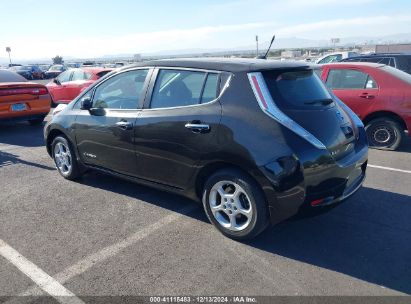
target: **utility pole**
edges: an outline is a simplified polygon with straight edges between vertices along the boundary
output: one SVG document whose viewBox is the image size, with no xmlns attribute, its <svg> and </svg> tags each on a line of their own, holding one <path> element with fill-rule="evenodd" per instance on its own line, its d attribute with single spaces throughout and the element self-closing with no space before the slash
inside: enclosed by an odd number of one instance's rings
<svg viewBox="0 0 411 304">
<path fill-rule="evenodd" d="M 259 46 L 258 35 L 255 36 L 256 42 L 256 56 L 260 55 L 259 54 Z"/>
<path fill-rule="evenodd" d="M 10 47 L 6 47 L 6 52 L 8 52 L 9 58 L 9 62 L 10 62 L 9 66 L 10 68 L 12 64 L 11 60 L 11 56 L 10 54 L 11 52 L 11 48 Z"/>
</svg>

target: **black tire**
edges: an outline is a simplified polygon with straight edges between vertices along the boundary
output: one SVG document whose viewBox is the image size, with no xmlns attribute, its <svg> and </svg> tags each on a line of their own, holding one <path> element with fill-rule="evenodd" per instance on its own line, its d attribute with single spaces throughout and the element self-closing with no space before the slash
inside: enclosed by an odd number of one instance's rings
<svg viewBox="0 0 411 304">
<path fill-rule="evenodd" d="M 404 136 L 404 131 L 398 122 L 395 121 L 388 118 L 379 118 L 371 121 L 366 125 L 365 129 L 367 134 L 369 145 L 372 148 L 380 149 L 385 150 L 396 150 L 400 145 Z"/>
<path fill-rule="evenodd" d="M 61 135 L 62 136 L 57 136 L 53 141 L 51 146 L 52 148 L 52 156 L 55 163 L 57 169 L 61 176 L 62 176 L 66 179 L 70 180 L 74 180 L 78 178 L 82 175 L 82 172 L 78 163 L 75 152 L 72 145 L 67 139 L 67 138 Z M 65 171 L 59 166 L 57 158 L 55 152 L 56 152 L 56 148 L 58 144 L 62 144 L 69 152 L 70 157 L 69 155 L 70 165 L 71 165 L 70 170 Z M 59 150 L 61 146 L 62 145 L 59 145 Z M 68 168 L 68 166 L 65 167 Z"/>
<path fill-rule="evenodd" d="M 259 234 L 267 227 L 269 222 L 268 215 L 268 207 L 262 190 L 254 180 L 239 170 L 233 169 L 223 169 L 213 174 L 207 181 L 204 187 L 202 199 L 205 212 L 211 223 L 224 235 L 232 239 L 239 240 L 245 240 L 254 238 Z M 220 204 L 225 204 L 229 205 L 229 203 L 223 203 L 223 198 L 213 190 L 213 187 L 225 182 L 227 181 L 236 184 L 242 188 L 245 192 L 243 199 L 252 211 L 248 225 L 244 226 L 244 229 L 238 231 L 234 231 L 222 225 L 217 219 L 211 210 L 211 206 L 210 201 L 215 201 L 211 197 L 215 195 L 220 197 Z M 237 207 L 236 203 L 232 203 L 231 210 L 220 210 L 218 217 L 221 219 L 229 221 L 229 216 L 227 212 L 239 212 L 232 209 Z M 236 215 L 229 213 L 236 217 L 236 221 L 241 221 L 243 216 L 241 213 Z M 214 194 L 211 194 L 212 190 Z"/>
<path fill-rule="evenodd" d="M 34 126 L 38 126 L 42 124 L 46 116 L 42 116 L 42 117 L 34 119 L 31 119 L 27 121 L 30 123 L 30 125 Z"/>
</svg>

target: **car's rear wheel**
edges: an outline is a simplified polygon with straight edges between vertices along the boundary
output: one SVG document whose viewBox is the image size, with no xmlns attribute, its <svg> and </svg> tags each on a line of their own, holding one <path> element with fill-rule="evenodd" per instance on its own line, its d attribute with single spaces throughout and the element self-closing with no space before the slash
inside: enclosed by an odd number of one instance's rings
<svg viewBox="0 0 411 304">
<path fill-rule="evenodd" d="M 27 121 L 30 123 L 30 125 L 37 126 L 42 124 L 45 118 L 45 116 L 42 116 L 42 117 L 34 119 L 31 119 Z"/>
<path fill-rule="evenodd" d="M 368 139 L 369 146 L 373 148 L 389 150 L 396 150 L 401 143 L 403 136 L 404 131 L 401 127 L 396 121 L 386 118 L 380 118 L 370 121 L 365 127 Z"/>
<path fill-rule="evenodd" d="M 61 136 L 57 136 L 52 143 L 52 154 L 56 167 L 61 175 L 65 178 L 71 180 L 78 178 L 81 174 L 74 150 L 69 142 L 65 137 Z"/>
<path fill-rule="evenodd" d="M 225 169 L 217 172 L 210 177 L 205 185 L 203 193 L 203 206 L 208 217 L 215 227 L 226 236 L 238 240 L 243 240 L 253 238 L 263 231 L 268 226 L 268 215 L 267 206 L 264 195 L 262 191 L 255 181 L 240 171 L 233 169 Z"/>
</svg>

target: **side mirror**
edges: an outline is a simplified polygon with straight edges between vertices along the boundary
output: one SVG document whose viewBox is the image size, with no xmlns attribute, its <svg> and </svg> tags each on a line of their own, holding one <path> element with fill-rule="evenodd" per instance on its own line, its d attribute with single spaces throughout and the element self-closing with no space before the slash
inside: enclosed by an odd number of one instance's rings
<svg viewBox="0 0 411 304">
<path fill-rule="evenodd" d="M 55 83 L 58 85 L 61 85 L 61 82 L 56 78 L 54 78 L 53 81 Z"/>
<path fill-rule="evenodd" d="M 92 101 L 90 97 L 86 97 L 82 98 L 80 102 L 81 102 L 81 109 L 84 110 L 90 110 L 92 107 Z"/>
</svg>

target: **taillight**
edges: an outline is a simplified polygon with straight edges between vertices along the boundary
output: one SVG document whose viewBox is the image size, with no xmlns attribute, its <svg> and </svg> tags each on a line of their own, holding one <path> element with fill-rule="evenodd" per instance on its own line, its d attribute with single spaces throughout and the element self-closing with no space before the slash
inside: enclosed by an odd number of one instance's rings
<svg viewBox="0 0 411 304">
<path fill-rule="evenodd" d="M 32 88 L 24 88 L 6 89 L 0 90 L 0 96 L 19 95 L 23 94 L 36 95 L 44 95 L 48 94 L 48 92 L 46 88 L 42 87 L 34 87 Z"/>
</svg>

